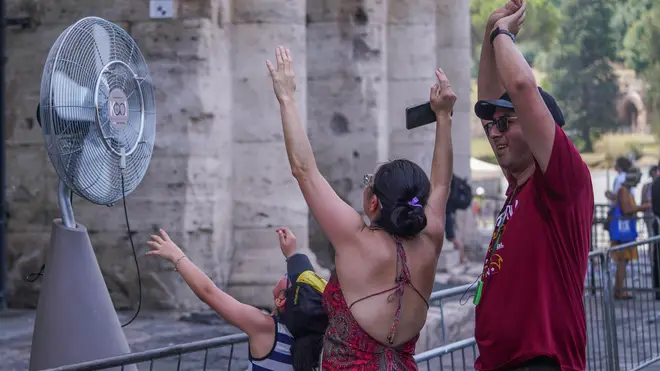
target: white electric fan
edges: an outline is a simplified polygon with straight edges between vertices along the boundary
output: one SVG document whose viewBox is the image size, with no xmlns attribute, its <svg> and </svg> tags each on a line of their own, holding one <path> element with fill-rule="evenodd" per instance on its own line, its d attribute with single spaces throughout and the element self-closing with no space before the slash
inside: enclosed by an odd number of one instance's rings
<svg viewBox="0 0 660 371">
<path fill-rule="evenodd" d="M 69 196 L 71 192 L 95 204 L 110 206 L 133 191 L 145 175 L 153 151 L 156 121 L 154 89 L 144 57 L 130 35 L 117 25 L 97 17 L 87 17 L 71 25 L 59 36 L 48 55 L 42 76 L 39 107 L 37 111 L 49 157 L 59 177 L 58 200 L 62 217 L 54 220 L 35 320 L 29 370 L 39 370 L 124 354 L 130 351 L 92 248 L 86 228 L 75 221 Z"/>
</svg>

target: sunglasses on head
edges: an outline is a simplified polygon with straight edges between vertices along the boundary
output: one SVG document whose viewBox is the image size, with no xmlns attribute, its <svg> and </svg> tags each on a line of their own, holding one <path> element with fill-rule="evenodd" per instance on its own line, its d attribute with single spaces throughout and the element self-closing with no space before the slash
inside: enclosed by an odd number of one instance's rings
<svg viewBox="0 0 660 371">
<path fill-rule="evenodd" d="M 495 126 L 500 133 L 504 133 L 508 130 L 509 126 L 509 122 L 514 119 L 515 119 L 515 117 L 505 116 L 501 116 L 501 117 L 483 125 L 484 130 L 487 136 L 489 136 L 492 127 Z"/>
<path fill-rule="evenodd" d="M 372 185 L 372 183 L 374 175 L 372 174 L 366 174 L 363 176 L 362 183 L 362 187 L 365 188 Z"/>
</svg>

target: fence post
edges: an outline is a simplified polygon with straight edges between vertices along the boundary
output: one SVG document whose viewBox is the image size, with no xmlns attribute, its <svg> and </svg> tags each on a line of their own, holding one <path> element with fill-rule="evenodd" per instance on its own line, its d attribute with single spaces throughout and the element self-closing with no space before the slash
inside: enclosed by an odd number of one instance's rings
<svg viewBox="0 0 660 371">
<path fill-rule="evenodd" d="M 603 269 L 600 271 L 605 274 L 603 288 L 603 311 L 605 340 L 606 342 L 605 346 L 607 362 L 606 361 L 608 371 L 620 371 L 618 350 L 617 331 L 615 314 L 615 310 L 610 268 L 610 255 L 607 251 L 602 253 L 601 257 L 601 261 Z"/>
</svg>

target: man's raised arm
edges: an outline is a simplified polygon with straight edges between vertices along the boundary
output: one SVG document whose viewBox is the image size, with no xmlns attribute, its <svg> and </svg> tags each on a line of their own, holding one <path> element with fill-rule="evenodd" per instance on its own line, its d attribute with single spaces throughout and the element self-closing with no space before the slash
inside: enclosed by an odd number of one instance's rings
<svg viewBox="0 0 660 371">
<path fill-rule="evenodd" d="M 518 30 L 524 21 L 527 3 L 523 2 L 515 13 L 502 18 L 495 23 L 495 36 L 491 37 L 498 74 L 503 85 L 510 97 L 519 120 L 524 138 L 530 148 L 535 159 L 544 174 L 548 166 L 554 142 L 556 123 L 541 95 L 531 68 L 509 34 L 514 30 Z"/>
<path fill-rule="evenodd" d="M 484 38 L 482 43 L 477 82 L 478 88 L 478 100 L 489 100 L 499 98 L 504 92 L 504 88 L 501 82 L 498 74 L 492 46 L 490 42 L 490 35 L 495 26 L 495 23 L 504 17 L 513 14 L 519 7 L 514 2 L 510 1 L 503 6 L 494 11 L 489 17 L 485 29 Z"/>
</svg>

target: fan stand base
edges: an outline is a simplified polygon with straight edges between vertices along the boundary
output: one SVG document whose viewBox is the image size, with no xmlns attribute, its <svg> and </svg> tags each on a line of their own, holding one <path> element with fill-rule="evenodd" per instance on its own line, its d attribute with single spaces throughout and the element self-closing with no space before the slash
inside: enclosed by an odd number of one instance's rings
<svg viewBox="0 0 660 371">
<path fill-rule="evenodd" d="M 34 327 L 29 368 L 30 371 L 46 369 L 130 353 L 129 348 L 93 250 L 86 228 L 79 224 L 74 228 L 68 228 L 63 225 L 61 219 L 54 219 L 52 228 L 50 248 L 47 254 L 45 271 L 42 280 Z M 136 365 L 124 366 L 124 370 L 137 370 Z"/>
</svg>

